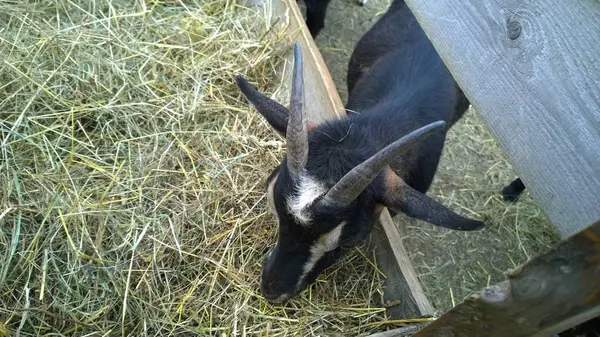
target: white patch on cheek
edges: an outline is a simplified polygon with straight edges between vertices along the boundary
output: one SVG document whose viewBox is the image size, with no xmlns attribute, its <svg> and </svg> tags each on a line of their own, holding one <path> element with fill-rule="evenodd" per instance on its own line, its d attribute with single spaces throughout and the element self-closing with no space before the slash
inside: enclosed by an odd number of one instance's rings
<svg viewBox="0 0 600 337">
<path fill-rule="evenodd" d="M 298 188 L 298 192 L 287 199 L 287 204 L 288 210 L 300 224 L 305 225 L 309 224 L 312 219 L 310 214 L 307 209 L 317 198 L 327 192 L 327 190 L 325 186 L 311 177 L 305 174 L 301 174 L 299 179 Z"/>
<path fill-rule="evenodd" d="M 331 231 L 327 233 L 322 235 L 313 245 L 310 250 L 310 255 L 309 259 L 303 267 L 303 271 L 297 285 L 299 287 L 306 277 L 313 269 L 319 260 L 323 257 L 325 253 L 333 250 L 339 247 L 340 239 L 342 232 L 344 225 L 345 227 L 346 222 L 345 221 L 341 223 Z"/>
<path fill-rule="evenodd" d="M 277 174 L 271 181 L 268 186 L 267 191 L 267 201 L 268 207 L 272 214 L 277 218 L 277 214 L 275 205 L 274 200 L 274 186 L 277 179 Z"/>
</svg>

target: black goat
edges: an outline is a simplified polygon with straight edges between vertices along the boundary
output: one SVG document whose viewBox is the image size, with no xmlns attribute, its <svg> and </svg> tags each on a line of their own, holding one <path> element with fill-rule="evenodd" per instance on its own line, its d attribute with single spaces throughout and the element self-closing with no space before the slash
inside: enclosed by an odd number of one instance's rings
<svg viewBox="0 0 600 337">
<path fill-rule="evenodd" d="M 328 7 L 330 0 L 304 0 L 306 7 L 306 25 L 314 39 L 324 27 L 327 7 Z"/>
<path fill-rule="evenodd" d="M 501 191 L 504 200 L 509 201 L 516 201 L 524 190 L 526 188 L 524 184 L 521 180 L 520 178 L 517 178 L 508 185 L 504 187 Z"/>
<path fill-rule="evenodd" d="M 306 24 L 313 38 L 315 38 L 324 27 L 325 21 L 326 13 L 330 0 L 304 0 L 306 7 Z M 367 2 L 367 0 L 358 0 L 358 3 L 363 7 Z"/>
<path fill-rule="evenodd" d="M 382 204 L 394 211 L 444 227 L 457 230 L 475 230 L 484 226 L 482 222 L 460 216 L 426 195 L 437 168 L 447 131 L 462 115 L 469 106 L 468 101 L 449 73 L 430 42 L 403 1 L 395 0 L 386 13 L 358 43 L 350 61 L 348 76 L 349 99 L 347 109 L 356 113 L 317 125 L 305 120 L 303 113 L 303 87 L 301 50 L 297 43 L 294 49 L 295 61 L 289 110 L 259 92 L 240 76 L 235 79 L 242 92 L 277 132 L 286 137 L 287 154 L 267 179 L 268 206 L 278 221 L 279 232 L 277 244 L 266 256 L 262 271 L 261 290 L 266 299 L 277 304 L 293 297 L 314 281 L 321 272 L 334 263 L 350 248 L 360 243 L 368 234 Z"/>
</svg>

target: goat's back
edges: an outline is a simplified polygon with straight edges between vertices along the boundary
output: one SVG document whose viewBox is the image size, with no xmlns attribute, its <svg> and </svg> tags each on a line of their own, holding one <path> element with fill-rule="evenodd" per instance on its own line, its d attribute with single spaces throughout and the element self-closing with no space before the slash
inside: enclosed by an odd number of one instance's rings
<svg viewBox="0 0 600 337">
<path fill-rule="evenodd" d="M 441 120 L 446 121 L 448 129 L 431 136 L 397 158 L 391 166 L 408 184 L 425 194 L 430 185 L 436 170 L 444 144 L 447 130 L 460 118 L 469 106 L 469 102 L 456 83 L 432 44 L 403 0 L 395 0 L 388 10 L 370 30 L 359 41 L 350 60 L 347 79 L 349 95 L 346 107 L 350 113 L 349 120 L 361 126 L 355 132 L 366 133 L 356 137 L 366 143 L 376 151 L 416 129 L 425 125 Z"/>
<path fill-rule="evenodd" d="M 358 42 L 350 58 L 347 75 L 347 85 L 348 93 L 351 94 L 357 81 L 366 70 L 370 69 L 374 62 L 380 58 L 386 53 L 395 49 L 402 48 L 403 44 L 409 45 L 416 39 L 420 38 L 418 30 L 421 30 L 417 23 L 415 18 L 409 10 L 403 0 L 395 0 L 390 6 L 388 10 L 361 38 Z"/>
<path fill-rule="evenodd" d="M 362 112 L 384 107 L 376 107 L 383 102 L 387 105 L 401 106 L 406 110 L 414 106 L 416 110 L 435 110 L 443 116 L 431 116 L 436 119 L 444 119 L 451 125 L 460 118 L 470 104 L 456 83 L 414 16 L 403 0 L 395 0 L 390 6 L 388 10 L 360 40 L 356 46 L 349 63 L 347 81 L 349 95 L 347 109 Z"/>
</svg>

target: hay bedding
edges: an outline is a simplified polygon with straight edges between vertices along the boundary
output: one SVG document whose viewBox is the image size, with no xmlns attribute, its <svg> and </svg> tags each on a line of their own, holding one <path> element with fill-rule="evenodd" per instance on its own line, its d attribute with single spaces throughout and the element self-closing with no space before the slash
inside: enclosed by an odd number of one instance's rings
<svg viewBox="0 0 600 337">
<path fill-rule="evenodd" d="M 242 97 L 232 81 L 235 74 L 244 74 L 265 92 L 283 100 L 288 90 L 279 83 L 277 69 L 291 42 L 280 27 L 269 27 L 262 15 L 236 6 L 233 1 L 95 1 L 87 0 L 19 1 L 1 0 L 0 5 L 0 179 L 0 335 L 30 336 L 47 334 L 85 336 L 148 335 L 329 335 L 342 332 L 344 336 L 372 332 L 385 326 L 383 309 L 371 305 L 380 287 L 380 276 L 365 255 L 350 254 L 342 266 L 331 270 L 299 298 L 283 306 L 269 305 L 258 293 L 260 267 L 265 250 L 275 242 L 274 219 L 266 213 L 263 180 L 282 155 L 284 144 Z"/>
</svg>

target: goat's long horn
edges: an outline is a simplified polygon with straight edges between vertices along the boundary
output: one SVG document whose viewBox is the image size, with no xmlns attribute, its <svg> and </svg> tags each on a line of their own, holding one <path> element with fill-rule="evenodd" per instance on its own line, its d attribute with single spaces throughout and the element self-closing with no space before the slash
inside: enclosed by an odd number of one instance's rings
<svg viewBox="0 0 600 337">
<path fill-rule="evenodd" d="M 307 126 L 303 114 L 303 65 L 300 45 L 295 42 L 294 49 L 294 64 L 292 84 L 289 112 L 289 119 L 286 132 L 287 154 L 287 166 L 291 174 L 294 179 L 298 177 L 301 171 L 306 165 L 308 153 L 308 137 Z"/>
<path fill-rule="evenodd" d="M 443 121 L 438 121 L 420 128 L 412 132 L 387 146 L 365 161 L 351 170 L 330 189 L 324 198 L 322 202 L 340 206 L 345 206 L 352 202 L 375 178 L 383 169 L 387 165 L 396 157 L 422 140 L 445 127 L 446 123 Z"/>
</svg>

